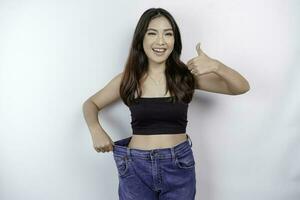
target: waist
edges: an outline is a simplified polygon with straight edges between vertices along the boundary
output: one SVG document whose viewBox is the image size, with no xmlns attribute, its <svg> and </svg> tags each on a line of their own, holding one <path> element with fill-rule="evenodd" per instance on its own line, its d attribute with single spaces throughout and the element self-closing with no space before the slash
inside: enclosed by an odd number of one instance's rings
<svg viewBox="0 0 300 200">
<path fill-rule="evenodd" d="M 186 131 L 186 126 L 182 127 L 174 127 L 176 126 L 171 127 L 167 127 L 163 125 L 158 126 L 152 125 L 150 125 L 154 127 L 147 126 L 149 127 L 132 127 L 133 132 L 131 133 L 134 135 L 170 135 L 184 134 Z"/>
<path fill-rule="evenodd" d="M 187 140 L 187 134 L 185 133 L 181 133 L 177 134 L 166 134 L 146 135 L 132 135 L 132 137 L 129 144 L 128 145 L 129 148 L 143 149 L 146 150 L 162 148 L 170 148 L 178 144 Z"/>
<path fill-rule="evenodd" d="M 186 139 L 179 143 L 171 147 L 161 148 L 145 149 L 129 148 L 128 145 L 132 138 L 132 136 L 113 142 L 115 143 L 114 147 L 113 152 L 115 156 L 120 156 L 122 157 L 126 155 L 131 156 L 143 158 L 149 158 L 150 160 L 151 155 L 156 156 L 163 159 L 168 159 L 172 157 L 176 154 L 177 155 L 184 154 L 188 151 L 191 151 L 192 144 L 188 134 L 186 134 Z"/>
</svg>

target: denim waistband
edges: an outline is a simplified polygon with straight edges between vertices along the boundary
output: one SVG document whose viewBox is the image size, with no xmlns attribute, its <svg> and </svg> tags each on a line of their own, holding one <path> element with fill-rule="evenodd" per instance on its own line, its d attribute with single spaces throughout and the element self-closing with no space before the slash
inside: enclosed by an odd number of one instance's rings
<svg viewBox="0 0 300 200">
<path fill-rule="evenodd" d="M 128 157 L 132 156 L 147 159 L 155 157 L 162 159 L 174 158 L 175 154 L 178 155 L 182 154 L 191 149 L 192 145 L 192 142 L 189 135 L 187 134 L 186 133 L 187 138 L 188 139 L 172 147 L 168 148 L 160 148 L 148 150 L 139 149 L 133 148 L 129 148 L 128 145 L 132 137 L 132 136 L 119 140 L 114 142 L 113 151 L 114 155 L 119 156 L 124 156 Z"/>
</svg>

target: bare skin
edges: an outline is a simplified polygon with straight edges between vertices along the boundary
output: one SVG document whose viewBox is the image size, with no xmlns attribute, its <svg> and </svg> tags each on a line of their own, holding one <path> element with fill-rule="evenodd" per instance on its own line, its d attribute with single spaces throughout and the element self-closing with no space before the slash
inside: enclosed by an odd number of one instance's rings
<svg viewBox="0 0 300 200">
<path fill-rule="evenodd" d="M 147 150 L 159 148 L 169 148 L 174 146 L 186 140 L 186 136 L 187 137 L 185 133 L 181 133 L 183 134 L 175 134 L 169 135 L 171 134 L 153 135 L 146 135 L 148 136 L 140 135 L 133 135 L 131 140 L 128 146 L 130 148 L 140 149 Z"/>
</svg>

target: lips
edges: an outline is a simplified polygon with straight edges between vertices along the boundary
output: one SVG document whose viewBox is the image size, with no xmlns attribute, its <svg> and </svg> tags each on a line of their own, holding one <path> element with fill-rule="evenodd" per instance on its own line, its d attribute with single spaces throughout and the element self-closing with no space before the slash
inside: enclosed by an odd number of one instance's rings
<svg viewBox="0 0 300 200">
<path fill-rule="evenodd" d="M 159 56 L 163 55 L 166 51 L 166 48 L 152 48 L 152 50 L 154 53 L 155 54 Z"/>
<path fill-rule="evenodd" d="M 166 50 L 166 48 L 152 48 L 153 51 L 156 52 L 160 53 L 161 52 L 165 52 Z"/>
</svg>

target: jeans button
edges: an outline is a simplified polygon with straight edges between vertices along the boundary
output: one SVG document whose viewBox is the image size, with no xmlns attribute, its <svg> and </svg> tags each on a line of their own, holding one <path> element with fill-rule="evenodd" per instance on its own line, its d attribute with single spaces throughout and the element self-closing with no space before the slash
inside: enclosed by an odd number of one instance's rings
<svg viewBox="0 0 300 200">
<path fill-rule="evenodd" d="M 154 150 L 153 149 L 150 153 L 151 156 L 156 156 L 158 152 Z"/>
</svg>

